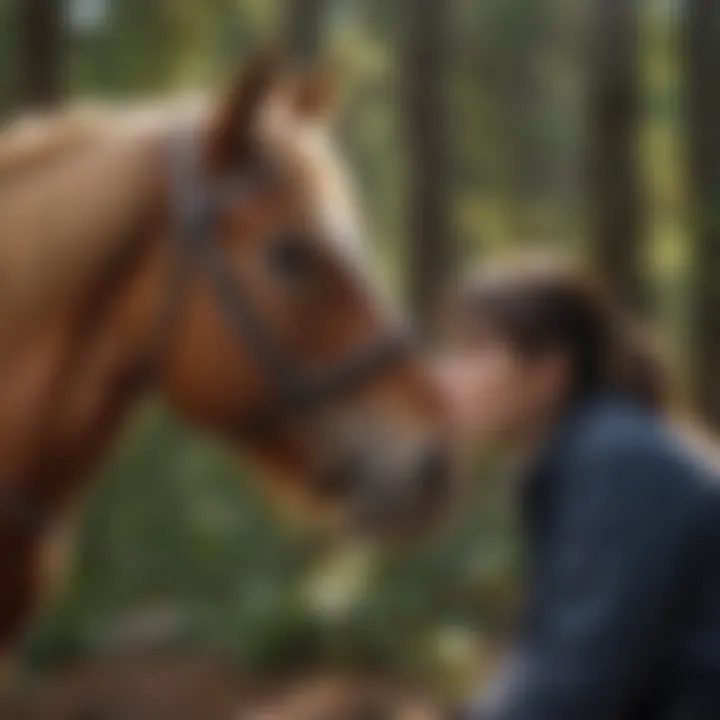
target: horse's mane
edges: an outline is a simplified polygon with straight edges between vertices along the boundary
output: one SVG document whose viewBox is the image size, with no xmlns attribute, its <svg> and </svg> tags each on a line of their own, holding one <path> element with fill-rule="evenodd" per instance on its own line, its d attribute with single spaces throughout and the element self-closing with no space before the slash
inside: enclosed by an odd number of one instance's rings
<svg viewBox="0 0 720 720">
<path fill-rule="evenodd" d="M 157 155 L 153 150 L 167 133 L 175 114 L 167 108 L 117 108 L 96 106 L 73 109 L 46 116 L 21 119 L 0 132 L 0 327 L 25 322 L 45 308 L 58 307 L 72 298 L 127 237 L 129 224 L 134 221 L 151 194 L 151 183 Z"/>
<path fill-rule="evenodd" d="M 0 182 L 7 182 L 29 171 L 41 171 L 49 164 L 109 138 L 136 137 L 144 132 L 157 130 L 179 115 L 199 115 L 204 101 L 199 98 L 192 98 L 178 103 L 143 106 L 120 106 L 93 104 L 77 105 L 53 113 L 22 116 L 4 127 L 0 126 Z"/>
<path fill-rule="evenodd" d="M 85 143 L 90 142 L 100 129 L 97 116 L 93 114 L 72 110 L 57 115 L 25 117 L 11 124 L 0 133 L 0 181 L 7 182 L 11 180 L 18 174 L 36 169 L 40 170 L 48 163 L 78 149 Z"/>
</svg>

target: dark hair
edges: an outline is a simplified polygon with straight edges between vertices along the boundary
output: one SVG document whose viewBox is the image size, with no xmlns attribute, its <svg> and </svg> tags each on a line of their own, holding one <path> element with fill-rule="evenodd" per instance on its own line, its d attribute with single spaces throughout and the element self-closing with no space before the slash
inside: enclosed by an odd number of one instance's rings
<svg viewBox="0 0 720 720">
<path fill-rule="evenodd" d="M 605 391 L 612 391 L 624 394 L 652 411 L 668 411 L 671 399 L 669 373 L 661 355 L 644 332 L 616 307 L 602 285 L 576 267 L 552 260 L 528 259 L 486 268 L 462 290 L 460 311 L 463 325 L 472 331 L 473 326 L 499 334 L 525 356 L 558 350 L 569 355 L 572 371 L 570 401 Z"/>
</svg>

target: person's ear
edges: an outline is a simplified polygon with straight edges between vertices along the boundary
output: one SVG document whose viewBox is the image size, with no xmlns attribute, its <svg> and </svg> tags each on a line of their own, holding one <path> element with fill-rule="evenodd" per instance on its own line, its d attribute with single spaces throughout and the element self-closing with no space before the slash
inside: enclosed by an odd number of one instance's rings
<svg viewBox="0 0 720 720">
<path fill-rule="evenodd" d="M 284 55 L 276 48 L 268 48 L 254 55 L 233 81 L 228 92 L 217 108 L 211 121 L 207 143 L 207 165 L 210 172 L 219 172 L 235 167 L 251 158 L 255 140 L 255 130 L 259 113 L 285 76 L 285 66 Z"/>
</svg>

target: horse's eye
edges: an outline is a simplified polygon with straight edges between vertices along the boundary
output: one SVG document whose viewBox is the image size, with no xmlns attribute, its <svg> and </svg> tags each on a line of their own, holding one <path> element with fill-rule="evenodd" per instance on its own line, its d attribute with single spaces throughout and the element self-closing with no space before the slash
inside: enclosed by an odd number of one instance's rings
<svg viewBox="0 0 720 720">
<path fill-rule="evenodd" d="M 312 251 L 305 239 L 299 236 L 288 236 L 280 239 L 272 248 L 269 259 L 270 269 L 278 276 L 284 280 L 292 282 L 304 281 L 312 272 L 314 264 Z"/>
</svg>

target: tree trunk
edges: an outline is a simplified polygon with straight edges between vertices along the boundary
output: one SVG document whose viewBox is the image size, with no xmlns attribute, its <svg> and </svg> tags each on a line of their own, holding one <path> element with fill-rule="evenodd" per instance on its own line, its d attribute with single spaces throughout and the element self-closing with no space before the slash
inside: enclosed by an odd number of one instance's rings
<svg viewBox="0 0 720 720">
<path fill-rule="evenodd" d="M 322 52 L 325 22 L 330 4 L 330 0 L 288 0 L 287 17 L 286 39 L 293 57 L 306 61 L 316 59 Z"/>
<path fill-rule="evenodd" d="M 594 13 L 592 61 L 592 73 L 589 102 L 589 169 L 591 254 L 598 271 L 609 284 L 618 300 L 631 308 L 643 308 L 645 299 L 644 254 L 640 182 L 638 162 L 639 118 L 638 68 L 638 12 L 636 0 L 593 0 Z"/>
<path fill-rule="evenodd" d="M 720 126 L 720 98 L 716 90 L 720 64 L 720 4 L 715 0 L 688 0 L 684 52 L 687 64 L 688 154 L 691 192 L 692 268 L 689 281 L 690 307 L 692 330 L 692 374 L 695 398 L 699 409 L 716 427 L 720 427 Z"/>
<path fill-rule="evenodd" d="M 65 0 L 16 0 L 19 37 L 19 71 L 19 99 L 23 106 L 40 109 L 50 107 L 58 103 L 62 95 L 62 71 Z"/>
<path fill-rule="evenodd" d="M 408 194 L 407 205 L 408 221 L 407 284 L 411 310 L 421 332 L 432 335 L 435 316 L 443 293 L 448 288 L 455 259 L 455 249 L 451 234 L 448 142 L 446 118 L 447 65 L 451 1 L 407 0 L 403 12 L 405 27 L 403 70 L 403 123 L 408 145 Z"/>
</svg>

